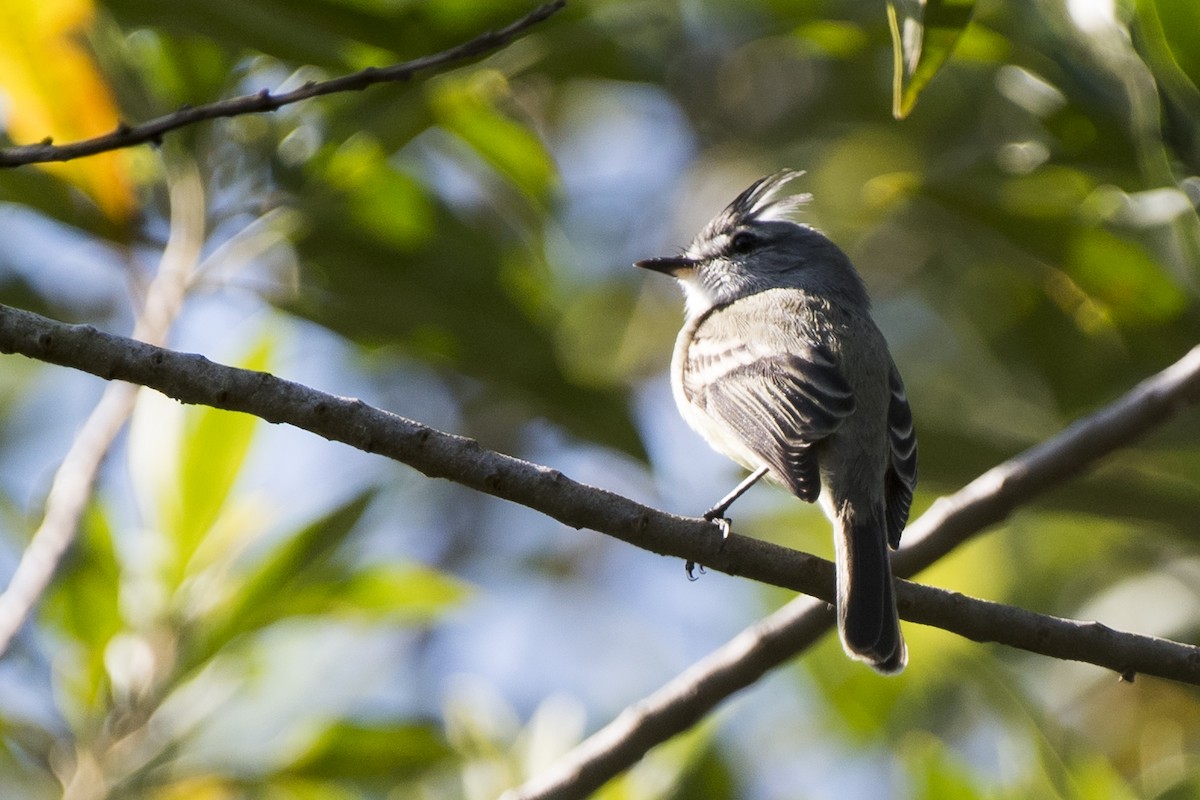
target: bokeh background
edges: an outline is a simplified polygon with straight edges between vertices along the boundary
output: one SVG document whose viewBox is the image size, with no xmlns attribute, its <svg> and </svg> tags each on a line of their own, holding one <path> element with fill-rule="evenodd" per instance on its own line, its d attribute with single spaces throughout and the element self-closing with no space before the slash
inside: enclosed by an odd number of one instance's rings
<svg viewBox="0 0 1200 800">
<path fill-rule="evenodd" d="M 161 143 L 56 166 L 0 171 L 0 302 L 128 334 L 169 239 L 198 254 L 170 344 L 365 401 L 677 513 L 702 512 L 740 476 L 677 419 L 664 373 L 683 310 L 672 282 L 632 269 L 634 259 L 672 253 L 752 179 L 786 166 L 808 170 L 794 188 L 814 194 L 802 217 L 845 247 L 863 274 L 909 390 L 922 451 L 916 513 L 995 463 L 1037 443 L 1186 353 L 1200 334 L 1200 7 L 1186 0 L 981 1 L 953 53 L 903 122 L 892 118 L 893 51 L 884 3 L 571 0 L 569 7 L 493 57 L 435 75 L 185 129 Z M 680 564 L 297 431 L 144 394 L 103 470 L 79 538 L 45 601 L 0 663 L 0 794 L 7 798 L 407 798 L 491 800 L 786 599 L 786 593 L 714 573 L 689 583 Z M 830 638 L 601 791 L 602 798 L 1188 798 L 1200 793 L 1200 696 L 1194 688 L 1048 660 L 909 624 L 910 668 L 891 680 L 848 661 Z M 69 141 L 233 94 L 272 90 L 434 52 L 514 19 L 532 6 L 515 0 L 104 0 L 0 3 L 0 119 L 10 142 Z M 1031 609 L 1194 642 L 1200 629 L 1200 416 L 1193 411 L 1037 501 L 924 574 L 923 581 Z M 92 377 L 10 356 L 0 370 L 0 577 L 10 575 L 41 514 L 52 474 L 105 386 Z M 828 523 L 780 490 L 760 486 L 735 507 L 738 531 L 828 556 Z"/>
</svg>

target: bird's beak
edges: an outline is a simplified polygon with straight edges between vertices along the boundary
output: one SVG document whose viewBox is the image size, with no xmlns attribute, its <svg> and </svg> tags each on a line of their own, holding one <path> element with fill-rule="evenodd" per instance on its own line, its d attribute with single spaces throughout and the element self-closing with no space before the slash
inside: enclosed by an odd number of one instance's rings
<svg viewBox="0 0 1200 800">
<path fill-rule="evenodd" d="M 635 262 L 636 267 L 652 270 L 676 277 L 691 271 L 699 264 L 697 260 L 681 256 L 661 257 L 642 260 Z"/>
</svg>

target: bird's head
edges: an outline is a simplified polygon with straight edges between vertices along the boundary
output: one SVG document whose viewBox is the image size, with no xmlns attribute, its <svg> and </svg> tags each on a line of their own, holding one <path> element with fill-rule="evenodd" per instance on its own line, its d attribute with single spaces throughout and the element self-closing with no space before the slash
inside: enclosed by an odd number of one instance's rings
<svg viewBox="0 0 1200 800">
<path fill-rule="evenodd" d="M 842 294 L 853 295 L 853 300 L 866 302 L 866 294 L 861 281 L 845 254 L 820 232 L 789 217 L 812 198 L 809 194 L 779 195 L 780 187 L 804 173 L 787 169 L 756 180 L 705 226 L 681 255 L 639 260 L 636 266 L 674 276 L 684 289 L 689 318 L 742 297 L 772 288 L 795 287 L 836 298 Z"/>
</svg>

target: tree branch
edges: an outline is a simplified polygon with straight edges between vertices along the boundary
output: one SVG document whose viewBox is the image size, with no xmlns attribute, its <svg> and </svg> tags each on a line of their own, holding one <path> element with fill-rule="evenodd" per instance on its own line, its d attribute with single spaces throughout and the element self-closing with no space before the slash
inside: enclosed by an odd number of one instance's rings
<svg viewBox="0 0 1200 800">
<path fill-rule="evenodd" d="M 984 473 L 961 490 L 939 499 L 904 532 L 904 545 L 893 561 L 899 575 L 908 576 L 916 574 L 980 531 L 1007 518 L 1011 512 L 1029 498 L 1077 476 L 1108 454 L 1129 444 L 1193 404 L 1200 402 L 1200 345 L 1172 365 L 1138 384 L 1135 388 L 1102 409 L 1071 424 L 1059 434 Z"/>
<path fill-rule="evenodd" d="M 827 605 L 801 596 L 736 636 L 649 696 L 628 707 L 618 717 L 577 746 L 549 770 L 506 795 L 502 800 L 565 800 L 584 797 L 638 761 L 652 747 L 691 727 L 728 696 L 753 684 L 767 672 L 811 646 L 832 627 L 833 617 Z M 905 544 L 892 561 L 898 576 L 914 575 L 977 533 L 1006 518 L 1020 504 L 1093 466 L 1099 459 L 1142 436 L 1189 405 L 1200 402 L 1200 347 L 1194 348 L 1174 364 L 1146 380 L 1107 407 L 1072 424 L 1065 431 L 986 472 L 958 492 L 939 499 L 905 531 Z M 1088 661 L 1106 666 L 1130 680 L 1138 671 L 1195 683 L 1194 679 L 1133 666 L 1133 650 L 1162 654 L 1184 671 L 1195 672 L 1200 662 L 1200 649 L 1149 637 L 1128 638 L 1099 624 L 1061 620 L 999 605 L 992 616 L 989 603 L 943 592 L 948 597 L 916 597 L 909 590 L 917 584 L 897 582 L 897 601 L 902 618 L 950 629 L 933 604 L 960 603 L 967 612 L 953 631 L 976 641 L 995 641 L 1065 659 Z M 1009 622 L 1000 621 L 1010 610 L 1014 614 Z M 939 612 L 957 617 L 952 608 Z"/>
<path fill-rule="evenodd" d="M 267 374 L 216 364 L 199 355 L 179 353 L 81 326 L 68 325 L 0 305 L 0 350 L 150 387 L 180 401 L 251 413 L 273 423 L 284 423 L 405 463 L 432 477 L 440 477 L 532 508 L 575 528 L 592 528 L 656 553 L 697 561 L 716 569 L 831 600 L 834 592 L 834 565 L 813 556 L 734 534 L 725 543 L 710 522 L 663 513 L 608 491 L 575 482 L 558 471 L 488 450 L 472 440 L 444 433 L 349 398 L 340 398 Z M 649 748 L 692 724 L 721 700 L 818 639 L 832 620 L 826 603 L 802 597 L 755 625 L 581 745 L 568 759 L 568 778 L 539 793 L 529 787 L 513 797 L 582 797 L 637 760 Z M 923 533 L 912 549 L 919 556 L 898 556 L 902 569 L 911 572 L 940 551 L 925 541 L 944 529 L 961 540 L 970 526 L 989 525 L 1044 489 L 1078 472 L 1200 398 L 1200 350 L 1198 346 L 1172 367 L 1146 381 L 1116 403 L 1025 454 L 981 477 L 957 494 L 939 502 L 913 527 Z M 1142 672 L 1200 685 L 1200 648 L 1033 613 L 903 581 L 897 585 L 899 611 L 905 619 L 935 625 L 979 641 L 994 641 L 1060 658 L 1089 661 L 1126 675 Z"/>
<path fill-rule="evenodd" d="M 749 627 L 648 696 L 627 707 L 616 718 L 571 750 L 548 770 L 501 796 L 500 800 L 584 800 L 610 780 L 638 762 L 651 749 L 696 724 L 725 699 L 757 682 L 768 672 L 819 641 L 833 626 L 834 616 L 830 605 L 803 595 Z M 1117 632 L 1097 622 L 1081 622 L 1053 617 L 898 580 L 897 590 L 900 615 L 909 621 L 937 626 L 980 642 L 997 642 L 1057 658 L 1088 662 L 1113 669 L 1129 681 L 1141 670 L 1133 664 L 1156 664 L 1152 673 L 1195 684 L 1200 666 L 1200 648 L 1153 637 Z"/>
<path fill-rule="evenodd" d="M 196 107 L 185 106 L 170 114 L 133 126 L 121 124 L 109 134 L 61 146 L 53 145 L 50 139 L 37 144 L 0 149 L 0 167 L 7 168 L 36 163 L 64 161 L 146 143 L 159 144 L 165 133 L 205 120 L 272 111 L 284 106 L 322 95 L 359 90 L 378 83 L 406 81 L 418 72 L 479 56 L 503 47 L 527 29 L 549 17 L 565 5 L 566 0 L 554 0 L 538 7 L 525 16 L 498 30 L 486 32 L 466 42 L 438 53 L 386 67 L 371 67 L 355 73 L 320 82 L 308 82 L 293 91 L 275 94 L 266 89 L 255 94 L 236 97 Z"/>
<path fill-rule="evenodd" d="M 606 490 L 574 482 L 559 471 L 485 449 L 473 440 L 445 433 L 353 399 L 338 397 L 267 374 L 217 364 L 199 355 L 180 353 L 79 325 L 67 325 L 32 313 L 0 305 L 0 350 L 154 388 L 178 400 L 252 414 L 274 423 L 287 423 L 329 439 L 400 461 L 431 477 L 443 478 L 532 508 L 575 528 L 591 528 L 656 553 L 697 561 L 717 570 L 832 600 L 834 582 L 832 565 L 820 558 L 734 533 L 724 542 L 712 523 L 658 511 Z M 925 566 L 945 551 L 935 547 L 941 529 L 963 538 L 966 528 L 978 529 L 1002 518 L 1018 504 L 1093 463 L 1097 458 L 1136 437 L 1181 408 L 1200 399 L 1200 350 L 1198 346 L 1178 363 L 1138 386 L 1121 400 L 1034 449 L 990 471 L 955 495 L 940 500 L 912 526 L 918 541 L 896 554 L 900 575 Z M 898 599 L 904 609 L 932 602 L 932 588 L 903 584 Z"/>
</svg>

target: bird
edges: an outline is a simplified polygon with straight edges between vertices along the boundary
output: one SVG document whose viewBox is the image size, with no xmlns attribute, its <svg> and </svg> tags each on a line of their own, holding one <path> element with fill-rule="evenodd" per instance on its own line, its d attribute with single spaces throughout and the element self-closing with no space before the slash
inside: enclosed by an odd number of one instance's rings
<svg viewBox="0 0 1200 800">
<path fill-rule="evenodd" d="M 757 179 L 709 222 L 680 255 L 637 260 L 635 266 L 674 277 L 684 290 L 685 320 L 674 347 L 671 369 L 672 394 L 683 419 L 715 449 L 751 471 L 751 475 L 704 515 L 728 536 L 729 522 L 724 516 L 731 503 L 764 475 L 805 502 L 818 502 L 833 526 L 836 558 L 836 619 L 845 653 L 883 674 L 897 674 L 907 665 L 907 648 L 899 625 L 890 552 L 899 546 L 917 484 L 917 446 L 912 415 L 903 384 L 884 337 L 871 317 L 868 290 L 846 254 L 821 232 L 792 218 L 811 197 L 807 194 L 783 195 L 781 189 L 804 173 L 789 168 Z"/>
</svg>

